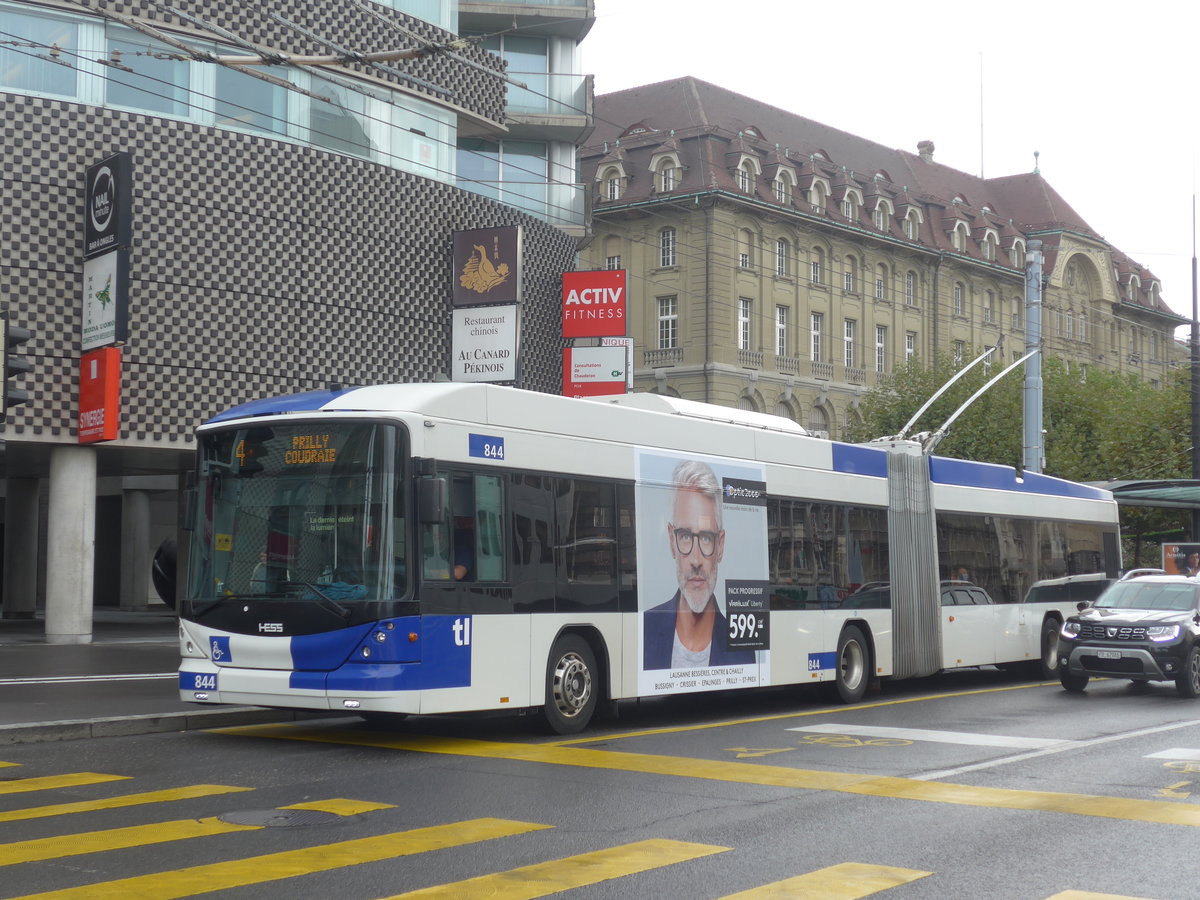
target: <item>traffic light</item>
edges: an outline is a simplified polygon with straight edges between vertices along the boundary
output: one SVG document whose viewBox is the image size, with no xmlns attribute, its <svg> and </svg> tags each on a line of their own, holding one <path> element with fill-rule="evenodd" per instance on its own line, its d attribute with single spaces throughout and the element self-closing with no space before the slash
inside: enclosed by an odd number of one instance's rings
<svg viewBox="0 0 1200 900">
<path fill-rule="evenodd" d="M 10 324 L 6 316 L 0 316 L 0 330 L 3 334 L 3 339 L 0 343 L 1 362 L 0 369 L 3 373 L 3 389 L 0 393 L 0 424 L 7 415 L 11 408 L 28 401 L 29 393 L 12 385 L 13 380 L 33 370 L 31 363 L 23 357 L 15 355 L 16 351 L 32 337 L 32 332 L 28 329 Z"/>
</svg>

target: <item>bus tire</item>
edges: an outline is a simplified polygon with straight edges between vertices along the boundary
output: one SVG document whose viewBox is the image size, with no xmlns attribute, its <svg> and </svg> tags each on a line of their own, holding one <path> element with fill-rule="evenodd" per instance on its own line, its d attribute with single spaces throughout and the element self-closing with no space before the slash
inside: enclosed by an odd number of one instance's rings
<svg viewBox="0 0 1200 900">
<path fill-rule="evenodd" d="M 594 654 L 588 643 L 578 635 L 567 634 L 556 641 L 549 656 L 546 673 L 546 698 L 543 708 L 543 714 L 550 729 L 557 734 L 576 734 L 587 727 L 597 707 L 598 693 L 597 667 Z"/>
<path fill-rule="evenodd" d="M 1042 628 L 1040 647 L 1040 658 L 1037 667 L 1038 674 L 1042 680 L 1052 680 L 1058 676 L 1058 637 L 1061 625 L 1057 619 L 1049 618 L 1044 621 Z"/>
<path fill-rule="evenodd" d="M 865 693 L 870 679 L 870 651 L 862 631 L 856 626 L 850 625 L 843 629 L 839 638 L 836 658 L 835 683 L 838 696 L 843 703 L 855 703 L 861 700 Z"/>
</svg>

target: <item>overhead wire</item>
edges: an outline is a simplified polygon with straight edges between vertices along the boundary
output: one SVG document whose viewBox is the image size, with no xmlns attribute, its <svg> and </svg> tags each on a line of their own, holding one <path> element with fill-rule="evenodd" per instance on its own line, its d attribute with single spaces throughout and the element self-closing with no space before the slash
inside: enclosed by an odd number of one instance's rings
<svg viewBox="0 0 1200 900">
<path fill-rule="evenodd" d="M 333 76 L 325 72 L 309 70 L 312 76 L 331 83 L 348 90 L 352 90 L 401 110 L 411 116 L 428 119 L 434 122 L 441 124 L 440 120 L 421 111 L 397 104 L 389 98 L 381 97 L 378 90 L 370 90 L 351 82 L 355 80 Z M 326 102 L 331 102 L 343 109 L 348 115 L 382 123 L 391 128 L 397 127 L 387 120 L 382 120 L 368 113 L 349 110 L 336 101 L 312 91 L 308 91 L 291 82 L 280 79 L 274 79 L 269 77 L 263 79 L 280 87 L 306 94 L 314 99 Z M 366 54 L 351 53 L 343 48 L 338 48 L 326 39 L 308 33 L 286 20 L 272 15 L 280 23 L 295 28 L 307 37 L 339 50 L 340 56 L 339 62 L 364 62 L 373 66 L 379 66 L 378 62 L 369 58 Z M 536 178 L 539 183 L 544 182 L 550 185 L 564 186 L 574 189 L 586 190 L 587 186 L 576 182 L 556 179 L 547 172 L 530 169 L 510 163 L 506 163 L 506 171 L 510 169 L 528 174 Z M 717 261 L 716 264 L 740 271 L 754 270 L 759 277 L 767 277 L 774 274 L 773 270 L 768 268 L 766 260 L 770 252 L 769 247 L 759 247 L 756 255 L 763 259 L 762 263 L 752 262 L 749 267 L 738 265 L 733 261 Z M 446 169 L 421 163 L 420 168 L 453 178 L 455 183 L 460 184 L 464 182 L 485 186 L 494 186 L 499 190 L 506 181 L 517 184 L 522 182 L 513 182 L 509 179 L 504 179 L 499 182 L 487 181 L 483 182 L 460 177 L 455 170 Z M 770 314 L 774 312 L 769 303 L 763 303 L 759 313 L 764 323 L 764 327 L 759 330 L 764 334 L 764 338 L 760 343 L 760 353 L 762 348 L 771 346 L 774 341 L 767 341 L 765 336 L 773 334 L 774 317 Z M 556 98 L 529 88 L 526 84 L 513 80 L 503 73 L 487 70 L 492 74 L 505 79 L 508 83 L 515 84 L 534 95 L 559 104 L 569 109 L 575 109 L 581 114 L 586 114 L 586 112 Z M 695 261 L 703 259 L 706 264 L 712 264 L 713 260 L 707 258 L 703 250 L 690 247 L 687 243 L 678 241 L 678 228 L 676 251 L 678 257 Z M 436 144 L 440 144 L 458 153 L 463 153 L 489 159 L 495 158 L 490 155 L 467 149 L 424 133 L 419 137 Z M 211 58 L 212 54 L 187 45 L 181 41 L 177 45 L 181 51 L 189 54 L 192 58 L 200 61 L 215 62 L 219 61 Z M 391 27 L 403 33 L 420 38 L 409 30 L 390 20 L 380 16 L 377 11 L 369 9 L 359 0 L 350 1 L 379 18 Z M 106 10 L 98 10 L 82 0 L 74 0 L 78 5 L 87 10 L 113 19 L 129 27 L 136 27 L 122 20 L 126 17 L 121 17 Z M 496 35 L 537 28 L 540 23 L 527 26 L 518 26 L 499 32 L 493 32 L 489 34 L 469 36 L 466 40 L 482 40 Z M 222 29 L 216 28 L 193 18 L 195 24 L 205 27 L 233 42 L 249 43 Z M 247 107 L 240 107 L 229 100 L 214 96 L 207 96 L 201 95 L 204 99 L 217 101 L 226 106 L 231 106 L 240 108 L 247 112 L 263 116 L 263 111 Z M 544 204 L 539 204 L 548 210 L 552 209 L 566 213 L 568 217 L 575 214 L 575 208 L 551 203 L 548 198 Z M 399 159 L 405 162 L 410 161 L 402 155 L 372 147 L 372 152 L 377 153 L 386 158 Z M 652 253 L 655 249 L 655 245 L 650 240 L 640 240 L 628 234 L 624 239 L 632 243 L 639 243 L 646 247 Z M 864 351 L 864 362 L 871 356 L 870 352 L 871 346 L 867 341 L 867 328 L 864 326 L 864 333 L 861 339 Z M 695 298 L 705 299 L 695 292 L 672 286 L 674 294 Z M 706 298 L 711 302 L 732 308 L 737 301 L 732 298 L 727 300 L 720 298 Z M 676 224 L 670 216 L 653 209 L 643 209 L 641 210 L 662 219 Z M 226 63 L 220 63 L 254 77 L 260 76 L 250 71 L 247 67 Z M 308 131 L 323 137 L 338 139 L 338 135 L 317 131 L 308 126 Z M 634 278 L 658 286 L 659 282 L 652 279 L 634 274 Z M 172 83 L 165 82 L 146 75 L 138 76 L 152 80 L 173 88 L 177 86 Z M 656 175 L 648 166 L 638 166 L 635 171 L 643 171 L 652 177 Z M 284 125 L 288 124 L 286 119 L 267 115 L 266 117 Z M 803 263 L 799 253 L 799 248 L 797 244 L 795 262 L 803 269 Z M 893 355 L 892 364 L 889 369 L 893 368 L 900 353 L 888 350 Z M 283 135 L 272 129 L 268 134 L 281 137 L 286 137 L 286 131 Z M 182 15 L 174 7 L 164 6 L 167 11 Z M 413 77 L 394 71 L 391 73 L 402 77 L 406 77 L 411 81 Z M 61 51 L 61 48 L 52 48 L 46 45 L 39 45 L 52 52 L 56 50 Z M 179 102 L 174 98 L 162 93 L 157 96 Z M 863 290 L 860 295 L 865 299 L 869 291 Z M 547 157 L 547 168 L 555 164 Z M 615 123 L 600 119 L 607 124 L 620 127 Z M 463 58 L 458 54 L 452 54 L 466 62 L 472 62 Z M 869 287 L 869 281 L 865 280 L 864 288 Z M 797 272 L 797 280 L 801 280 L 801 273 Z M 938 298 L 930 298 L 934 303 L 938 303 Z M 171 40 L 164 40 L 163 43 L 171 44 Z M 259 48 L 254 47 L 255 53 L 260 52 Z M 615 224 L 610 221 L 605 223 L 611 226 Z M 87 59 L 81 53 L 78 58 Z M 801 328 L 800 322 L 796 322 L 797 328 Z M 265 51 L 260 51 L 264 55 L 270 55 Z M 807 343 L 811 343 L 811 332 Z M 188 103 L 189 108 L 196 104 Z M 836 272 L 830 267 L 831 274 Z M 39 46 L 31 42 L 30 46 Z M 53 60 L 61 64 L 62 60 Z M 682 252 L 682 248 L 686 248 L 687 252 Z M 836 339 L 832 339 L 831 343 L 836 343 Z M 830 285 L 830 289 L 834 289 L 834 285 Z M 163 39 L 160 34 L 157 39 Z M 289 61 L 284 57 L 283 62 Z M 1000 323 L 995 323 L 998 328 Z M 330 64 L 334 64 L 331 59 Z M 899 293 L 894 291 L 890 293 Z"/>
</svg>

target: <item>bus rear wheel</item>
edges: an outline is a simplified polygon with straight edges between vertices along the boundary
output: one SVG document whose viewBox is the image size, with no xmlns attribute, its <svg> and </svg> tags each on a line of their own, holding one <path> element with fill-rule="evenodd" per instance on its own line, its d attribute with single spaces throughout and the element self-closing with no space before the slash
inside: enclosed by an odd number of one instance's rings
<svg viewBox="0 0 1200 900">
<path fill-rule="evenodd" d="M 857 626 L 847 626 L 842 632 L 839 638 L 836 661 L 835 682 L 837 693 L 843 703 L 855 703 L 861 700 L 866 691 L 869 680 L 869 669 L 870 651 L 862 632 Z"/>
<path fill-rule="evenodd" d="M 543 711 L 548 727 L 556 734 L 575 734 L 587 727 L 596 709 L 598 684 L 595 656 L 587 642 L 577 635 L 566 635 L 556 641 L 549 657 L 546 675 L 546 698 Z"/>
</svg>

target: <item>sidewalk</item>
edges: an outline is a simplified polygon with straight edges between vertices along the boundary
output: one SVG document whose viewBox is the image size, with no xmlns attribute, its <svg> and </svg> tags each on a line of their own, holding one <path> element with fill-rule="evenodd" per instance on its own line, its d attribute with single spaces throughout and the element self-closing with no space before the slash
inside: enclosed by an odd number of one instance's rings
<svg viewBox="0 0 1200 900">
<path fill-rule="evenodd" d="M 178 626 L 174 612 L 165 606 L 146 610 L 95 609 L 93 616 L 92 644 L 47 644 L 43 618 L 28 620 L 0 619 L 0 745 L 197 729 L 264 722 L 286 721 L 312 714 L 251 707 L 205 707 L 181 702 L 178 693 Z"/>
</svg>

